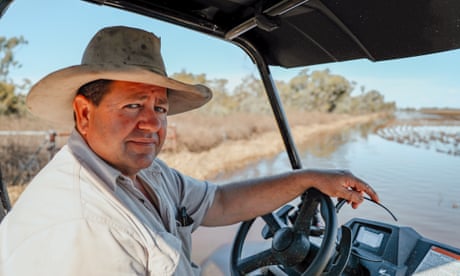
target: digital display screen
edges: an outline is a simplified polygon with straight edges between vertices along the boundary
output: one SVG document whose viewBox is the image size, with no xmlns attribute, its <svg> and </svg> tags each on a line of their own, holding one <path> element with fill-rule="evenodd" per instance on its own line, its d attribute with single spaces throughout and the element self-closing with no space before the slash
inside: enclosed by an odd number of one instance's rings
<svg viewBox="0 0 460 276">
<path fill-rule="evenodd" d="M 359 242 L 373 248 L 378 248 L 380 247 L 384 237 L 384 234 L 375 230 L 362 226 L 359 230 L 356 239 Z"/>
</svg>

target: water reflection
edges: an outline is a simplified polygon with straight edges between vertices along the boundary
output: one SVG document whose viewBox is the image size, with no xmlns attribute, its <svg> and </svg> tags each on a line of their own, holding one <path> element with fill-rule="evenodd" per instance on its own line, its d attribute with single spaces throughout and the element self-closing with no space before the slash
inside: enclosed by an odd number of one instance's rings
<svg viewBox="0 0 460 276">
<path fill-rule="evenodd" d="M 397 224 L 412 227 L 421 234 L 429 238 L 458 247 L 460 247 L 460 240 L 457 234 L 460 230 L 460 156 L 438 148 L 442 145 L 448 144 L 458 150 L 458 140 L 460 127 L 454 124 L 460 124 L 458 120 L 452 124 L 417 126 L 410 127 L 411 134 L 417 131 L 420 137 L 428 136 L 429 131 L 435 130 L 446 135 L 454 132 L 454 138 L 444 139 L 447 143 L 432 139 L 429 146 L 421 146 L 417 147 L 408 143 L 401 143 L 396 139 L 387 139 L 380 134 L 375 134 L 375 126 L 369 125 L 351 129 L 331 136 L 325 135 L 320 135 L 299 148 L 301 157 L 304 167 L 317 168 L 341 168 L 350 170 L 373 185 L 382 199 L 382 203 L 390 209 L 399 219 Z M 223 182 L 233 179 L 240 179 L 272 174 L 290 170 L 289 158 L 283 153 L 271 159 L 264 160 L 239 172 L 222 177 L 217 180 Z M 361 217 L 396 224 L 386 211 L 371 203 L 364 203 L 358 210 L 354 210 L 347 206 L 343 207 L 339 215 L 339 222 L 343 223 L 354 217 Z M 453 131 L 447 126 L 459 127 Z"/>
</svg>

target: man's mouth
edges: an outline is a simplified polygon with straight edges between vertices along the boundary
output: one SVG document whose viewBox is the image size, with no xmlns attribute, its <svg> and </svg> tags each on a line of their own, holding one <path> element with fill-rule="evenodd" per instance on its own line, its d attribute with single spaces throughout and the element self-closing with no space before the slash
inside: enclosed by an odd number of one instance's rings
<svg viewBox="0 0 460 276">
<path fill-rule="evenodd" d="M 128 142 L 138 146 L 151 147 L 156 146 L 159 144 L 159 140 L 158 135 L 151 135 L 148 137 L 137 137 L 129 139 Z"/>
<path fill-rule="evenodd" d="M 157 144 L 158 142 L 158 140 L 156 139 L 135 139 L 131 140 L 131 142 L 139 144 Z"/>
</svg>

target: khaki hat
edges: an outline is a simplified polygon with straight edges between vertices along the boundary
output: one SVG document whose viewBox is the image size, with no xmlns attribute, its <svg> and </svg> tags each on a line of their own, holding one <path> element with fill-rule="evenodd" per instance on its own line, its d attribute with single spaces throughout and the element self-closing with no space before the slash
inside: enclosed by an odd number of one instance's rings
<svg viewBox="0 0 460 276">
<path fill-rule="evenodd" d="M 203 85 L 192 85 L 180 82 L 167 77 L 166 71 L 160 50 L 160 39 L 152 33 L 139 29 L 122 26 L 106 27 L 96 33 L 88 45 L 83 55 L 81 65 L 70 66 L 52 73 L 46 76 L 33 86 L 27 96 L 26 103 L 31 112 L 40 117 L 53 122 L 73 124 L 73 113 L 72 102 L 79 88 L 85 84 L 98 79 L 120 80 L 150 84 L 167 88 L 169 105 L 168 115 L 180 113 L 200 107 L 209 101 L 212 96 L 211 90 Z"/>
</svg>

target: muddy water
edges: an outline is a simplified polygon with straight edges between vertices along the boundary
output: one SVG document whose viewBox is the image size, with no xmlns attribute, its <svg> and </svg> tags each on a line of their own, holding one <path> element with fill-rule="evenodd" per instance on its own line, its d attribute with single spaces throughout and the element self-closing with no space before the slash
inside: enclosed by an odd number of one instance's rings
<svg viewBox="0 0 460 276">
<path fill-rule="evenodd" d="M 365 128 L 351 129 L 340 134 L 321 137 L 299 149 L 304 168 L 339 168 L 348 169 L 369 182 L 379 193 L 382 203 L 394 213 L 398 220 L 396 223 L 387 212 L 371 203 L 366 202 L 356 211 L 345 205 L 339 213 L 339 223 L 343 223 L 354 217 L 359 217 L 412 227 L 423 236 L 460 248 L 460 175 L 460 121 L 429 117 L 418 114 L 400 114 L 400 123 L 377 131 Z M 223 244 L 232 242 L 237 226 L 220 228 L 201 228 L 194 236 L 194 258 L 198 263 L 211 252 Z M 273 158 L 262 161 L 234 174 L 222 176 L 215 181 L 221 182 L 273 174 L 290 170 L 289 160 L 284 153 Z M 251 239 L 259 239 L 257 232 Z"/>
</svg>

